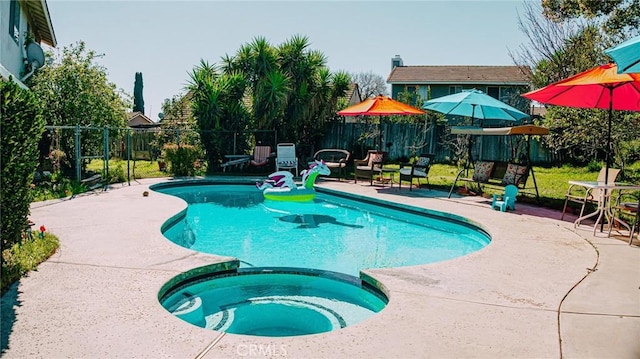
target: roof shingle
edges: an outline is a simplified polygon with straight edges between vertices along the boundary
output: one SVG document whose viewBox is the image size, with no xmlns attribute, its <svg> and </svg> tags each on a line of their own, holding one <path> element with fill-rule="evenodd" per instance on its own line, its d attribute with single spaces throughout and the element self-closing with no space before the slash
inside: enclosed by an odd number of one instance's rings
<svg viewBox="0 0 640 359">
<path fill-rule="evenodd" d="M 466 83 L 471 84 L 521 84 L 525 85 L 529 83 L 527 73 L 528 69 L 515 66 L 471 66 L 466 65 L 462 66 L 409 66 L 395 67 L 387 79 L 387 83 L 394 84 L 445 84 L 458 83 L 462 84 Z"/>
</svg>

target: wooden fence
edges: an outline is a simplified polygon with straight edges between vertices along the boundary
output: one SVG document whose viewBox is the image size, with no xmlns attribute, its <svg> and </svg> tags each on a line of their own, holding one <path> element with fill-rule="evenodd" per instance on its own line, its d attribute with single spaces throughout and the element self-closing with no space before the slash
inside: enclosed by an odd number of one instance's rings
<svg viewBox="0 0 640 359">
<path fill-rule="evenodd" d="M 330 126 L 321 143 L 321 148 L 337 148 L 349 150 L 353 154 L 351 158 L 363 158 L 368 149 L 380 149 L 388 152 L 391 160 L 403 160 L 420 153 L 433 153 L 437 162 L 455 161 L 459 157 L 456 153 L 466 153 L 467 137 L 457 138 L 457 135 L 450 135 L 447 125 L 427 126 L 420 124 L 383 123 L 380 128 L 377 124 L 357 123 L 335 123 Z M 484 159 L 498 161 L 509 161 L 515 158 L 526 156 L 526 142 L 524 136 L 473 136 L 472 152 L 474 159 Z M 530 156 L 533 163 L 540 164 L 550 164 L 560 162 L 562 158 L 547 148 L 538 138 L 532 137 L 530 143 Z M 381 128 L 381 137 L 377 129 Z"/>
</svg>

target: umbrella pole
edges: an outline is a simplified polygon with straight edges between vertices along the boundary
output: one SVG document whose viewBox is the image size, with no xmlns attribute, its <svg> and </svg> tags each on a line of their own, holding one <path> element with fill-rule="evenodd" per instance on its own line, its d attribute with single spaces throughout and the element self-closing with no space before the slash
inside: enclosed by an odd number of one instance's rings
<svg viewBox="0 0 640 359">
<path fill-rule="evenodd" d="M 468 158 L 469 156 L 468 163 L 471 164 L 472 162 L 472 149 L 473 143 L 472 136 L 474 135 L 469 135 L 468 146 Z M 471 127 L 472 126 L 473 126 L 475 111 L 475 104 L 472 104 Z M 481 153 L 478 157 L 479 157 L 480 160 L 481 155 Z"/>
<path fill-rule="evenodd" d="M 382 115 L 380 115 L 379 118 L 379 133 L 378 148 L 379 153 L 382 149 Z"/>
<path fill-rule="evenodd" d="M 610 162 L 611 142 L 611 131 L 612 121 L 613 99 L 613 86 L 610 86 L 609 89 L 610 94 L 609 109 L 608 119 L 607 138 L 607 145 L 605 161 L 606 161 L 605 178 L 605 185 L 608 184 L 608 174 L 610 166 Z"/>
<path fill-rule="evenodd" d="M 608 183 L 608 177 L 610 165 L 611 140 L 612 113 L 613 107 L 613 86 L 609 86 L 610 97 L 609 106 L 608 122 L 607 133 L 607 147 L 605 157 L 605 185 L 609 184 Z M 609 200 L 608 197 L 607 190 L 605 187 L 604 192 L 603 205 L 607 206 L 608 205 L 607 201 Z M 604 228 L 604 221 L 601 221 L 600 231 L 603 232 Z M 609 223 L 609 227 L 613 225 L 613 223 Z"/>
</svg>

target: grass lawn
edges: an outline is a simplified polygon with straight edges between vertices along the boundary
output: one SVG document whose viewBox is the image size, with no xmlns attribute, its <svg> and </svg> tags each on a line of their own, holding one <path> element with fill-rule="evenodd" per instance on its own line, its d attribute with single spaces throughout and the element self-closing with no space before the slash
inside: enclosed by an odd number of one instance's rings
<svg viewBox="0 0 640 359">
<path fill-rule="evenodd" d="M 540 197 L 540 205 L 551 208 L 562 209 L 569 180 L 596 181 L 600 169 L 591 172 L 587 167 L 574 167 L 569 165 L 560 167 L 545 167 L 533 166 L 533 172 L 537 185 Z M 434 164 L 429 171 L 429 182 L 432 188 L 436 188 L 448 192 L 459 170 L 456 166 L 445 164 Z M 631 174 L 629 178 L 638 178 L 640 174 L 640 161 L 629 167 L 626 170 Z M 526 190 L 527 195 L 518 197 L 527 202 L 535 203 L 535 194 L 531 195 L 531 192 L 535 193 L 535 190 Z M 485 191 L 485 195 L 490 195 L 494 193 L 502 193 L 503 189 L 499 187 L 486 186 Z M 530 173 L 527 183 L 527 187 L 533 187 L 533 177 Z M 399 177 L 397 172 L 394 178 L 397 183 Z M 462 186 L 464 182 L 459 181 L 458 186 Z M 393 169 L 394 165 L 385 165 Z M 399 164 L 394 166 L 399 168 Z"/>
<path fill-rule="evenodd" d="M 131 177 L 131 179 L 167 177 L 169 174 L 160 170 L 158 161 L 141 160 L 131 161 L 127 167 L 127 160 L 115 159 L 109 160 L 109 171 L 112 178 L 112 182 L 125 182 L 127 179 L 127 172 Z M 99 159 L 93 159 L 87 166 L 87 170 L 97 172 L 99 173 L 103 171 L 103 161 Z"/>
<path fill-rule="evenodd" d="M 56 251 L 59 246 L 59 241 L 57 237 L 47 232 L 34 232 L 32 236 L 26 236 L 21 243 L 15 244 L 8 248 L 3 248 L 2 252 L 1 281 L 1 286 L 0 291 L 3 295 L 7 291 L 11 284 L 18 280 L 32 270 L 36 270 L 37 266 L 51 256 Z"/>
</svg>

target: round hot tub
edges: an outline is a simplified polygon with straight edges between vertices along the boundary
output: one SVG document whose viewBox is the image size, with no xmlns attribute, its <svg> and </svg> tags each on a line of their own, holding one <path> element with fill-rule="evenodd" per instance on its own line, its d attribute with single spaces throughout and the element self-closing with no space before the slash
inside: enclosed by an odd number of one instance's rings
<svg viewBox="0 0 640 359">
<path fill-rule="evenodd" d="M 174 279 L 165 285 L 158 298 L 164 308 L 177 317 L 194 325 L 213 330 L 237 334 L 275 337 L 305 335 L 332 331 L 363 321 L 383 309 L 387 303 L 387 298 L 381 290 L 361 279 L 340 273 L 296 268 L 263 268 L 237 269 L 226 271 L 204 271 L 199 267 Z"/>
</svg>

